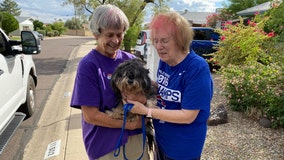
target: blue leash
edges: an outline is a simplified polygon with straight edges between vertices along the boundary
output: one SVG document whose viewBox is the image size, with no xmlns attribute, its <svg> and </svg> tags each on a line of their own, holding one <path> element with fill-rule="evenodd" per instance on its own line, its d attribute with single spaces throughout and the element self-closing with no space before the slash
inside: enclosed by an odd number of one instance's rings
<svg viewBox="0 0 284 160">
<path fill-rule="evenodd" d="M 115 148 L 114 156 L 117 157 L 120 153 L 120 147 L 124 131 L 126 123 L 126 121 L 127 113 L 132 109 L 133 105 L 133 104 L 126 103 L 123 107 L 124 111 L 124 115 L 123 124 L 121 132 L 120 137 L 116 145 L 116 150 Z M 142 126 L 143 142 L 143 148 L 141 156 L 137 159 L 140 160 L 141 160 L 142 156 L 143 157 L 145 145 L 146 139 L 146 129 L 145 125 L 144 116 L 142 116 Z M 125 145 L 123 145 L 123 152 L 124 160 L 128 160 L 125 153 Z"/>
</svg>

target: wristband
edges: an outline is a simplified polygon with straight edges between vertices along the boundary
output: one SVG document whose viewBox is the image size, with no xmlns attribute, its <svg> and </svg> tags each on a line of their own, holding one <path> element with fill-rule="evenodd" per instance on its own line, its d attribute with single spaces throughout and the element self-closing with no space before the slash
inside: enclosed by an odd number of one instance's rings
<svg viewBox="0 0 284 160">
<path fill-rule="evenodd" d="M 152 109 L 148 109 L 148 112 L 146 116 L 148 118 L 152 118 Z"/>
</svg>

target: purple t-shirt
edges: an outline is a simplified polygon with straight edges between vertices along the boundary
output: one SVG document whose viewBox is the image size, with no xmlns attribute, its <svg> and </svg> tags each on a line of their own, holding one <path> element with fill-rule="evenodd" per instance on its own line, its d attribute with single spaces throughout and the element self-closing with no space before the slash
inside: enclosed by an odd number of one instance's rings
<svg viewBox="0 0 284 160">
<path fill-rule="evenodd" d="M 116 106 L 118 101 L 111 87 L 110 82 L 111 76 L 117 66 L 121 63 L 126 60 L 135 58 L 135 56 L 129 53 L 119 50 L 117 52 L 116 58 L 112 59 L 102 55 L 97 50 L 91 50 L 80 62 L 77 71 L 71 102 L 71 107 L 77 108 L 81 109 L 81 106 L 88 106 L 99 107 L 99 110 L 103 112 L 106 110 L 110 110 Z M 121 130 L 120 128 L 110 128 L 99 126 L 94 125 L 86 123 L 82 117 L 82 125 L 83 137 L 86 150 L 90 159 L 96 159 L 114 150 L 117 142 L 120 136 Z M 122 141 L 122 145 L 126 143 L 129 135 L 133 135 L 141 133 L 141 129 L 132 131 L 128 130 L 125 130 Z"/>
</svg>

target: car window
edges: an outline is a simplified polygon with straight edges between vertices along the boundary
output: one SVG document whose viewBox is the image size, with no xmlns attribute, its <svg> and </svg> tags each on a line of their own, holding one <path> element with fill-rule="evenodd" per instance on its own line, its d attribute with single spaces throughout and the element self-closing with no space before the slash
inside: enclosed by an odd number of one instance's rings
<svg viewBox="0 0 284 160">
<path fill-rule="evenodd" d="M 194 29 L 194 40 L 212 40 L 217 41 L 219 40 L 219 36 L 221 36 L 213 30 L 209 29 Z"/>
<path fill-rule="evenodd" d="M 194 40 L 208 40 L 206 30 L 194 30 L 195 35 L 194 36 Z"/>
</svg>

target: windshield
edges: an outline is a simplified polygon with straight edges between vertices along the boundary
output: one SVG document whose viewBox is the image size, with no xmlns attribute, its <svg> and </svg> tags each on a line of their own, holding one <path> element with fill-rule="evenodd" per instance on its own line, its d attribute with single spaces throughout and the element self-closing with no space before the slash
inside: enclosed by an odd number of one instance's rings
<svg viewBox="0 0 284 160">
<path fill-rule="evenodd" d="M 219 40 L 219 36 L 221 36 L 217 33 L 213 31 L 215 30 L 207 29 L 194 29 L 194 40 L 210 40 L 217 41 Z"/>
</svg>

